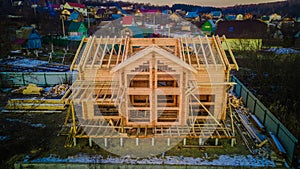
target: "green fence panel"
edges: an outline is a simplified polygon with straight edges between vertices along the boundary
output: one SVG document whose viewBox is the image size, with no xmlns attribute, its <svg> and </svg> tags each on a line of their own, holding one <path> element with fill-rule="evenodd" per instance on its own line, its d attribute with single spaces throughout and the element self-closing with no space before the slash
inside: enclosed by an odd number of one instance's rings
<svg viewBox="0 0 300 169">
<path fill-rule="evenodd" d="M 27 85 L 31 83 L 36 84 L 39 86 L 52 86 L 58 84 L 66 83 L 71 84 L 76 80 L 77 76 L 77 72 L 73 71 L 75 72 L 23 72 L 0 72 L 1 82 L 2 87 L 17 87 Z"/>
<path fill-rule="evenodd" d="M 241 89 L 241 93 L 240 97 L 242 97 L 244 103 L 247 104 L 248 96 L 247 91 L 243 86 Z"/>
<path fill-rule="evenodd" d="M 294 154 L 298 141 L 286 128 L 265 106 L 240 82 L 235 76 L 231 76 L 231 81 L 237 83 L 234 88 L 234 91 L 237 97 L 242 97 L 245 104 L 249 109 L 252 113 L 254 113 L 263 124 L 268 132 L 273 132 L 277 137 L 285 149 L 287 153 L 287 160 L 291 163 L 293 163 L 293 160 Z"/>
<path fill-rule="evenodd" d="M 249 96 L 248 97 L 247 106 L 249 109 L 251 113 L 255 114 L 256 100 L 256 99 L 251 93 L 247 95 Z"/>
<path fill-rule="evenodd" d="M 256 116 L 262 123 L 263 124 L 264 124 L 265 114 L 265 107 L 261 104 L 257 102 L 256 101 L 255 111 L 254 111 Z"/>
<path fill-rule="evenodd" d="M 277 120 L 274 120 L 267 111 L 266 119 L 265 120 L 265 124 L 264 124 L 267 130 L 267 131 L 271 131 L 272 132 L 277 136 L 277 132 L 278 126 Z"/>
</svg>

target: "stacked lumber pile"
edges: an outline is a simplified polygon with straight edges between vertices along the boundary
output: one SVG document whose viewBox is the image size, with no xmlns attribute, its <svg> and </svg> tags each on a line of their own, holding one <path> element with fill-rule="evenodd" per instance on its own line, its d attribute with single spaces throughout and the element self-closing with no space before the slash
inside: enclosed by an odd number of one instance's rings
<svg viewBox="0 0 300 169">
<path fill-rule="evenodd" d="M 52 97 L 63 96 L 69 88 L 69 85 L 67 84 L 61 84 L 57 85 L 53 87 L 48 91 L 43 95 L 45 96 L 50 96 Z"/>
<path fill-rule="evenodd" d="M 4 110 L 1 111 L 3 112 L 26 113 L 58 113 L 64 111 L 66 108 L 64 102 L 59 99 L 53 99 L 35 98 L 20 98 L 16 99 L 10 99 L 6 105 Z"/>
</svg>

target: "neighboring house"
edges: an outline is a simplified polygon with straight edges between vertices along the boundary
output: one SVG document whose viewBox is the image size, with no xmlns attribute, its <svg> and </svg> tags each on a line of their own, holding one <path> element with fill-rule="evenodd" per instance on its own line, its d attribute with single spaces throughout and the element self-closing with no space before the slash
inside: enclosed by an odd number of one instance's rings
<svg viewBox="0 0 300 169">
<path fill-rule="evenodd" d="M 169 17 L 171 20 L 177 22 L 181 20 L 182 19 L 180 15 L 176 13 L 172 13 Z"/>
<path fill-rule="evenodd" d="M 16 38 L 12 45 L 16 46 L 14 47 L 19 49 L 21 48 L 32 49 L 37 49 L 42 47 L 42 43 L 40 35 L 38 33 L 34 27 L 30 26 L 24 26 L 17 30 L 16 33 Z"/>
<path fill-rule="evenodd" d="M 124 16 L 122 19 L 122 24 L 125 28 L 125 26 L 130 26 L 135 25 L 134 16 Z"/>
<path fill-rule="evenodd" d="M 65 9 L 72 10 L 74 9 L 80 12 L 85 16 L 87 16 L 87 9 L 85 5 L 84 4 L 80 4 L 71 2 L 66 2 L 64 6 L 62 7 Z"/>
<path fill-rule="evenodd" d="M 226 15 L 225 18 L 225 20 L 229 21 L 234 20 L 236 20 L 236 15 Z"/>
<path fill-rule="evenodd" d="M 71 22 L 68 28 L 68 32 L 69 36 L 68 38 L 70 39 L 81 40 L 85 35 L 85 37 L 88 36 L 87 32 L 88 30 L 86 26 L 85 26 L 83 22 Z"/>
<path fill-rule="evenodd" d="M 62 10 L 61 9 L 61 5 L 59 4 L 49 4 L 49 6 L 47 7 L 54 9 L 56 11 Z"/>
<path fill-rule="evenodd" d="M 207 35 L 209 35 L 209 36 L 214 34 L 216 30 L 216 26 L 214 22 L 212 21 L 214 20 L 207 20 L 202 26 L 202 32 Z"/>
<path fill-rule="evenodd" d="M 228 41 L 230 41 L 230 45 L 233 49 L 240 50 L 257 50 L 261 49 L 262 44 L 262 40 L 268 36 L 268 27 L 266 23 L 256 20 L 245 20 L 241 21 L 222 21 L 218 22 L 217 27 L 216 34 L 220 36 L 226 35 Z"/>
<path fill-rule="evenodd" d="M 143 33 L 139 28 L 138 26 L 128 26 L 121 30 L 121 35 L 124 37 L 141 38 L 145 37 L 143 35 Z"/>
<path fill-rule="evenodd" d="M 60 19 L 67 20 L 71 19 L 70 18 L 71 13 L 70 10 L 66 9 L 64 9 L 61 11 L 60 18 Z"/>
<path fill-rule="evenodd" d="M 71 14 L 69 18 L 69 20 L 73 21 L 74 22 L 84 22 L 84 17 L 82 13 L 76 10 L 74 10 Z"/>
<path fill-rule="evenodd" d="M 261 19 L 260 17 L 261 21 L 265 22 L 269 22 L 270 21 L 270 17 L 265 15 L 263 15 L 262 17 L 261 15 Z"/>
<path fill-rule="evenodd" d="M 269 15 L 269 20 L 272 21 L 277 21 L 281 20 L 282 17 L 280 17 L 282 16 L 276 13 L 275 13 L 271 15 Z"/>
<path fill-rule="evenodd" d="M 220 11 L 211 11 L 210 14 L 213 18 L 214 19 L 220 19 L 222 16 L 222 12 Z"/>
<path fill-rule="evenodd" d="M 187 12 L 185 16 L 185 19 L 188 20 L 194 20 L 199 17 L 198 12 Z"/>
<path fill-rule="evenodd" d="M 122 14 L 111 14 L 111 18 L 114 20 L 122 18 Z"/>
<path fill-rule="evenodd" d="M 168 9 L 165 9 L 164 11 L 163 9 L 161 13 L 164 14 L 170 14 L 168 15 L 172 14 L 172 11 Z"/>
<path fill-rule="evenodd" d="M 144 14 L 159 14 L 162 12 L 158 9 L 137 9 L 135 13 L 136 16 L 142 16 Z"/>
<path fill-rule="evenodd" d="M 251 19 L 249 20 L 253 19 L 253 15 L 250 13 L 246 13 L 244 17 L 244 20 L 248 20 Z"/>
<path fill-rule="evenodd" d="M 101 8 L 99 8 L 96 13 L 95 18 L 107 19 L 111 18 L 111 15 L 108 10 Z"/>
<path fill-rule="evenodd" d="M 237 15 L 235 20 L 244 20 L 244 16 L 241 14 L 239 14 Z"/>
</svg>

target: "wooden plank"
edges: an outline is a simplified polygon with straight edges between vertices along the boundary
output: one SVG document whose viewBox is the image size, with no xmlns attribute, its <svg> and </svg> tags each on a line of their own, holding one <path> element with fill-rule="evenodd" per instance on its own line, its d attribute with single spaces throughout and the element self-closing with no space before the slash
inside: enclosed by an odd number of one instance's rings
<svg viewBox="0 0 300 169">
<path fill-rule="evenodd" d="M 215 56 L 212 50 L 211 43 L 210 44 L 209 40 L 207 36 L 205 36 L 209 49 L 210 53 L 211 51 L 211 57 L 212 55 L 214 65 L 216 66 L 216 63 Z"/>
<path fill-rule="evenodd" d="M 229 67 L 230 68 L 228 60 L 224 51 L 223 49 L 221 52 L 220 45 L 221 45 L 214 35 L 213 37 L 212 37 L 216 47 L 218 53 L 221 61 L 224 67 L 224 71 L 225 70 L 227 69 L 227 71 Z"/>
<path fill-rule="evenodd" d="M 207 56 L 204 48 L 203 43 L 200 36 L 198 36 L 198 38 L 200 42 L 201 47 L 203 54 L 206 66 L 207 68 L 208 66 Z"/>
<path fill-rule="evenodd" d="M 90 52 L 91 54 L 92 49 L 94 44 L 95 36 L 93 36 L 91 42 L 90 46 L 84 60 L 84 62 L 82 66 L 82 67 L 86 67 L 85 66 L 89 59 L 91 59 Z"/>
<path fill-rule="evenodd" d="M 85 38 L 82 38 L 82 39 L 77 50 L 72 62 L 70 67 L 70 71 L 72 71 L 75 65 L 75 63 L 77 59 L 79 54 L 82 49 L 83 44 L 85 40 Z"/>
<path fill-rule="evenodd" d="M 110 54 L 107 67 L 109 68 L 110 66 L 111 61 L 114 49 L 114 47 L 116 40 L 116 36 L 115 36 L 112 44 L 112 48 Z"/>
<path fill-rule="evenodd" d="M 233 62 L 234 63 L 232 68 L 235 68 L 237 71 L 239 68 L 239 67 L 234 56 L 230 46 L 228 43 L 226 38 L 224 34 L 222 37 L 223 38 L 226 45 L 230 54 L 230 56 Z"/>
<path fill-rule="evenodd" d="M 185 38 L 186 48 L 188 57 L 188 61 L 191 66 L 191 60 L 190 55 L 189 46 L 187 40 L 187 38 Z"/>
<path fill-rule="evenodd" d="M 123 41 L 123 35 L 120 41 L 119 47 L 118 48 L 118 52 L 117 56 L 116 65 L 118 65 L 121 52 L 122 43 Z"/>
<path fill-rule="evenodd" d="M 94 55 L 93 61 L 92 62 L 91 67 L 94 67 L 95 62 L 97 58 L 99 50 L 101 47 L 101 43 L 98 43 L 95 54 Z M 102 35 L 100 38 L 101 41 L 102 37 Z M 101 48 L 102 52 L 103 52 L 103 51 Z"/>
<path fill-rule="evenodd" d="M 200 58 L 199 58 L 196 46 L 194 39 L 195 38 L 192 39 L 194 51 L 195 54 L 198 67 L 199 69 L 200 67 Z"/>
<path fill-rule="evenodd" d="M 106 54 L 107 47 L 109 38 L 107 36 L 106 41 L 103 51 L 102 56 L 100 58 L 100 63 L 99 64 L 101 69 L 103 61 L 103 60 Z"/>
</svg>

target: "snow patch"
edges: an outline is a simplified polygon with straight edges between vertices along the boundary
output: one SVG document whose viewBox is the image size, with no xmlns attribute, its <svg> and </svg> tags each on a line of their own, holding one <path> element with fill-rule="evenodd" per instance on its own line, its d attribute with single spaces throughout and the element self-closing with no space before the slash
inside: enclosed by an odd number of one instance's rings
<svg viewBox="0 0 300 169">
<path fill-rule="evenodd" d="M 4 141 L 9 139 L 11 137 L 7 136 L 0 136 L 0 141 Z"/>
<path fill-rule="evenodd" d="M 216 159 L 210 161 L 202 158 L 198 158 L 178 156 L 167 156 L 164 158 L 151 157 L 142 159 L 133 159 L 127 156 L 123 157 L 109 157 L 104 159 L 101 155 L 95 156 L 90 156 L 81 154 L 81 155 L 64 158 L 63 159 L 55 156 L 53 156 L 35 159 L 29 162 L 37 163 L 41 162 L 46 163 L 58 163 L 56 162 L 65 163 L 91 163 L 114 164 L 150 164 L 161 165 L 165 164 L 170 165 L 191 165 L 208 166 L 206 165 L 215 166 L 238 166 L 261 167 L 276 167 L 274 162 L 263 157 L 255 157 L 251 155 L 244 156 L 242 155 L 221 155 Z"/>
<path fill-rule="evenodd" d="M 276 53 L 274 54 L 295 54 L 300 53 L 300 51 L 298 50 L 293 49 L 289 48 L 271 48 L 265 51 Z"/>
<path fill-rule="evenodd" d="M 33 127 L 41 128 L 45 128 L 47 126 L 44 124 L 39 123 L 35 124 L 31 124 L 30 122 L 18 119 L 16 119 L 6 118 L 7 121 L 12 122 L 16 122 L 25 124 L 29 125 Z"/>
<path fill-rule="evenodd" d="M 47 126 L 44 124 L 39 123 L 37 124 L 31 124 L 32 127 L 45 128 Z"/>
</svg>

